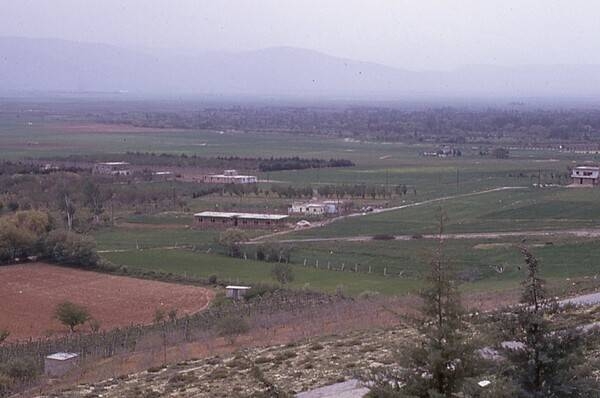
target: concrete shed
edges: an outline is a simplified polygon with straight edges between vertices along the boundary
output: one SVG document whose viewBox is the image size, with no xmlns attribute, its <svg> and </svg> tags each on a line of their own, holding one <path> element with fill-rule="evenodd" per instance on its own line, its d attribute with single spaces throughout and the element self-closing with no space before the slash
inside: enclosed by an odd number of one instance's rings
<svg viewBox="0 0 600 398">
<path fill-rule="evenodd" d="M 251 287 L 247 286 L 242 286 L 228 285 L 230 286 L 226 286 L 226 297 L 234 299 L 239 299 L 243 298 Z"/>
<path fill-rule="evenodd" d="M 46 356 L 44 364 L 44 371 L 46 376 L 51 377 L 60 377 L 64 375 L 72 369 L 76 367 L 79 355 L 76 353 L 63 352 L 59 352 Z"/>
</svg>

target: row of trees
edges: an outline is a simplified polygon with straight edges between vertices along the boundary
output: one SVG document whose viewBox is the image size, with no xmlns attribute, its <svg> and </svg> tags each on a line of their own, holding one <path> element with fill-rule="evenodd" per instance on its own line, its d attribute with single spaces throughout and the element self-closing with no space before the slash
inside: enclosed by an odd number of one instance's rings
<svg viewBox="0 0 600 398">
<path fill-rule="evenodd" d="M 410 188 L 405 184 L 392 184 L 386 185 L 376 184 L 358 184 L 350 185 L 346 184 L 336 185 L 329 184 L 319 186 L 317 190 L 320 196 L 328 198 L 336 198 L 340 199 L 347 198 L 357 198 L 364 199 L 369 198 L 373 199 L 380 198 L 389 198 L 394 194 L 399 196 L 403 196 L 411 193 L 416 194 L 416 188 L 412 187 Z"/>
<path fill-rule="evenodd" d="M 370 377 L 373 388 L 369 396 L 385 398 L 398 397 L 440 398 L 461 397 L 517 397 L 522 398 L 565 397 L 597 397 L 600 384 L 593 375 L 594 367 L 589 365 L 584 354 L 587 333 L 584 329 L 573 326 L 565 329 L 558 329 L 552 326 L 552 319 L 559 315 L 562 309 L 555 299 L 549 297 L 544 287 L 544 282 L 539 276 L 539 263 L 526 247 L 521 248 L 527 268 L 527 275 L 523 282 L 521 305 L 503 312 L 490 322 L 497 326 L 497 334 L 504 343 L 497 343 L 495 349 L 485 351 L 478 350 L 478 342 L 470 325 L 465 321 L 467 315 L 460 298 L 453 269 L 443 254 L 443 244 L 442 239 L 432 259 L 426 288 L 422 292 L 423 305 L 418 325 L 420 336 L 415 344 L 410 344 L 401 350 L 398 366 L 384 371 L 375 371 Z M 444 216 L 440 215 L 440 236 L 443 231 Z"/>
<path fill-rule="evenodd" d="M 314 168 L 352 167 L 356 165 L 352 161 L 345 159 L 329 159 L 329 160 L 313 158 L 311 159 L 295 157 L 290 158 L 273 158 L 260 161 L 258 167 L 260 171 L 265 172 L 287 170 L 297 170 Z"/>
</svg>

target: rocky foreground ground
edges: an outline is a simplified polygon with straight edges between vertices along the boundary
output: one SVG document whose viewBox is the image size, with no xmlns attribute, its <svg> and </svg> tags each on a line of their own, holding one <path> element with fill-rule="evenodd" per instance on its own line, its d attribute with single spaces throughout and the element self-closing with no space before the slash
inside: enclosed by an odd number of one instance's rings
<svg viewBox="0 0 600 398">
<path fill-rule="evenodd" d="M 355 379 L 358 375 L 373 368 L 390 366 L 400 359 L 397 349 L 408 342 L 417 340 L 415 328 L 398 326 L 392 328 L 350 332 L 342 334 L 310 339 L 287 345 L 274 345 L 269 347 L 240 349 L 232 354 L 185 361 L 172 365 L 151 368 L 142 372 L 121 376 L 90 384 L 82 384 L 39 396 L 44 398 L 57 397 L 113 398 L 120 397 L 130 398 L 137 397 L 147 398 L 160 397 L 272 397 L 274 390 L 292 395 L 320 387 Z M 595 327 L 600 323 L 600 304 L 584 301 L 576 307 L 570 307 L 553 321 L 558 328 Z M 586 355 L 597 364 L 600 354 L 597 348 L 591 347 Z M 486 328 L 485 323 L 480 320 L 475 329 Z"/>
<path fill-rule="evenodd" d="M 343 336 L 333 336 L 294 344 L 273 346 L 267 348 L 242 350 L 230 356 L 222 357 L 218 356 L 202 359 L 187 361 L 164 367 L 152 368 L 140 373 L 109 379 L 98 383 L 80 385 L 68 390 L 56 392 L 43 397 L 131 397 L 239 397 L 262 396 L 273 386 L 282 391 L 292 394 L 343 381 L 353 378 L 359 370 L 389 365 L 394 362 L 395 347 L 413 333 L 406 329 L 396 329 L 354 333 Z"/>
</svg>

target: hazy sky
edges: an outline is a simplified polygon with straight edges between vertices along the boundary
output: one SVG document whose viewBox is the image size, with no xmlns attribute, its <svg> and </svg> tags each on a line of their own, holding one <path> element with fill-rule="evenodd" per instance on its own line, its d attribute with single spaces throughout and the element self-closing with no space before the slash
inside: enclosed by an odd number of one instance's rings
<svg viewBox="0 0 600 398">
<path fill-rule="evenodd" d="M 313 49 L 335 55 L 413 69 L 447 69 L 466 64 L 489 64 L 508 65 L 531 64 L 600 64 L 600 1 L 593 0 L 369 0 L 66 0 L 0 0 L 0 36 L 48 37 L 100 42 L 130 47 L 187 49 L 192 50 L 247 50 L 275 46 L 292 46 Z"/>
</svg>

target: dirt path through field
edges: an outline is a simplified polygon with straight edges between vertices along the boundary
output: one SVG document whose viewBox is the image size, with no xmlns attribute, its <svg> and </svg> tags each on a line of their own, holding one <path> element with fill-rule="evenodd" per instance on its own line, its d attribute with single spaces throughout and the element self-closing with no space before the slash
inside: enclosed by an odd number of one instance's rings
<svg viewBox="0 0 600 398">
<path fill-rule="evenodd" d="M 510 190 L 526 189 L 528 187 L 518 186 L 505 186 L 481 191 L 477 191 L 469 193 L 454 195 L 431 199 L 423 201 L 381 209 L 375 209 L 371 212 L 366 213 L 362 212 L 353 213 L 336 217 L 325 221 L 312 223 L 310 227 L 304 228 L 302 230 L 319 228 L 341 220 L 351 218 L 383 213 L 393 211 L 401 210 L 407 208 L 415 207 L 448 200 L 461 198 L 496 192 Z M 264 235 L 251 239 L 250 242 L 259 242 L 295 232 L 298 230 L 292 229 Z"/>
<path fill-rule="evenodd" d="M 441 234 L 441 239 L 494 239 L 512 237 L 566 237 L 591 238 L 600 238 L 600 228 L 582 228 L 580 229 L 542 230 L 508 231 L 490 232 L 458 233 Z M 276 240 L 280 243 L 301 243 L 337 241 L 356 242 L 364 242 L 373 241 L 373 237 L 368 235 L 361 235 L 359 236 L 320 238 L 308 238 L 288 239 Z M 394 240 L 408 241 L 416 239 L 414 235 L 393 235 Z M 418 239 L 440 239 L 440 234 L 426 234 L 418 236 Z M 246 244 L 257 244 L 261 242 L 251 242 Z"/>
</svg>

